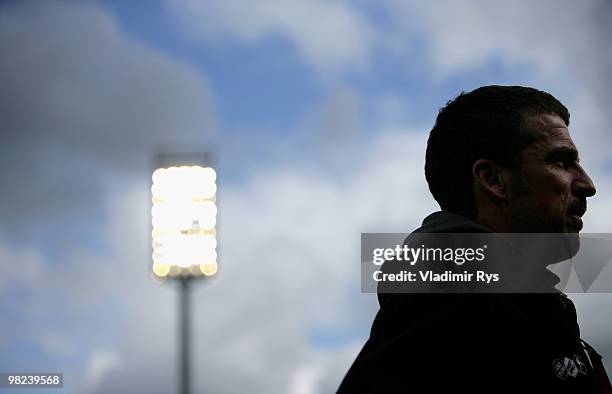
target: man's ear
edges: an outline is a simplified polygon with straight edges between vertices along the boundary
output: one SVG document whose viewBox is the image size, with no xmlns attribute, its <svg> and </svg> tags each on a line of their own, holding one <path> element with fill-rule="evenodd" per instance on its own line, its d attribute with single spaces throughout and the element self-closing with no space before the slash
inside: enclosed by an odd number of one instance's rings
<svg viewBox="0 0 612 394">
<path fill-rule="evenodd" d="M 475 183 L 475 187 L 480 189 L 484 193 L 497 200 L 504 200 L 508 198 L 509 188 L 508 179 L 504 170 L 500 165 L 490 160 L 480 159 L 475 161 L 472 167 L 472 173 Z"/>
</svg>

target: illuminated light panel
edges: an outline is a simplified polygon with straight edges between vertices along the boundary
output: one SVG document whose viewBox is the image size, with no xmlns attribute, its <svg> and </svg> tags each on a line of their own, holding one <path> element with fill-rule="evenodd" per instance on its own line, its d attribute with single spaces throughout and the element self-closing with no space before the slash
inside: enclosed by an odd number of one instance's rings
<svg viewBox="0 0 612 394">
<path fill-rule="evenodd" d="M 154 263 L 153 266 L 153 273 L 159 277 L 164 277 L 168 275 L 170 271 L 170 266 L 166 264 L 158 263 Z"/>
<path fill-rule="evenodd" d="M 156 169 L 152 176 L 152 225 L 153 273 L 159 277 L 174 276 L 185 274 L 213 276 L 217 270 L 216 218 L 217 214 L 216 197 L 216 173 L 211 167 L 184 166 Z"/>
<path fill-rule="evenodd" d="M 216 274 L 218 270 L 218 265 L 215 261 L 211 263 L 201 264 L 200 267 L 201 272 L 206 276 L 212 276 Z"/>
</svg>

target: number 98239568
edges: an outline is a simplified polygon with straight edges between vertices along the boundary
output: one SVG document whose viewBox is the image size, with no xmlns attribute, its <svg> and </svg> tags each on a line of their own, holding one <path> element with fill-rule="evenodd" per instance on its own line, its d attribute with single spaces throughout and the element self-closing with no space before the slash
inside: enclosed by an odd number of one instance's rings
<svg viewBox="0 0 612 394">
<path fill-rule="evenodd" d="M 63 387 L 63 373 L 0 373 L 0 388 L 10 388 L 8 387 L 16 388 L 27 387 L 32 388 L 36 387 L 47 388 L 59 388 Z"/>
</svg>

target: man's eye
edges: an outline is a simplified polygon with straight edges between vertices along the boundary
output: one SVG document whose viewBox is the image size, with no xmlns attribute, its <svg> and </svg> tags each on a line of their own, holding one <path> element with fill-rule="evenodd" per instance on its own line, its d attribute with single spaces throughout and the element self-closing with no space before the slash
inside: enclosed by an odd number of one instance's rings
<svg viewBox="0 0 612 394">
<path fill-rule="evenodd" d="M 558 160 L 554 162 L 554 165 L 559 167 L 562 168 L 568 168 L 573 166 L 578 163 L 576 162 L 578 161 L 570 160 Z"/>
</svg>

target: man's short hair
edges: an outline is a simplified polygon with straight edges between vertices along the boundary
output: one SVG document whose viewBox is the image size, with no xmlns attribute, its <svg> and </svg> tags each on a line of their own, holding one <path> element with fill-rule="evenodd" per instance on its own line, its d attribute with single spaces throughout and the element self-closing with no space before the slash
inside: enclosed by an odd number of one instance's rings
<svg viewBox="0 0 612 394">
<path fill-rule="evenodd" d="M 548 113 L 559 115 L 569 126 L 570 114 L 566 107 L 550 94 L 533 88 L 517 86 L 499 86 L 493 85 L 478 88 L 468 93 L 463 92 L 439 111 L 435 124 L 429 135 L 426 153 L 425 174 L 431 193 L 443 210 L 471 217 L 475 217 L 476 209 L 474 205 L 472 185 L 473 181 L 472 170 L 473 163 L 480 158 L 494 161 L 513 169 L 520 168 L 520 155 L 523 149 L 534 141 L 535 134 L 521 126 L 525 115 Z"/>
</svg>

